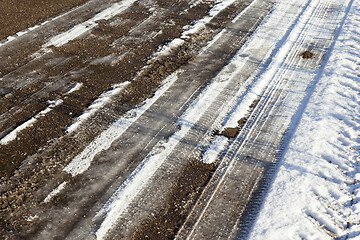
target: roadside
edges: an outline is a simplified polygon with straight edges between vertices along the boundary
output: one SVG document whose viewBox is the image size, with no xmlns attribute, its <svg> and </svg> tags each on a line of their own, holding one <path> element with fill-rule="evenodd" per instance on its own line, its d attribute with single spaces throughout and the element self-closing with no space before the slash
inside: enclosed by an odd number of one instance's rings
<svg viewBox="0 0 360 240">
<path fill-rule="evenodd" d="M 279 164 L 279 170 L 266 198 L 249 239 L 267 239 L 271 240 L 282 239 L 359 239 L 360 231 L 360 224 L 359 220 L 360 212 L 360 120 L 360 77 L 359 73 L 360 69 L 359 61 L 360 43 L 359 35 L 360 23 L 359 19 L 360 5 L 358 1 L 346 1 L 346 6 L 340 10 L 345 14 L 344 25 L 335 32 L 336 39 L 327 56 L 318 77 L 318 82 L 308 104 L 307 104 L 298 126 L 293 126 L 296 131 L 290 142 L 283 159 Z"/>
</svg>

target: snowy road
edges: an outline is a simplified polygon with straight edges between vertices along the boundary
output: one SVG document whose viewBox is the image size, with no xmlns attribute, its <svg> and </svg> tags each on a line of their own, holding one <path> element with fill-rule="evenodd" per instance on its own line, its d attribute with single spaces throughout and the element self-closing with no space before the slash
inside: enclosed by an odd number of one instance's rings
<svg viewBox="0 0 360 240">
<path fill-rule="evenodd" d="M 11 238 L 56 239 L 262 239 L 265 233 L 273 232 L 270 238 L 277 239 L 279 232 L 268 230 L 273 226 L 260 218 L 271 219 L 268 212 L 277 212 L 274 208 L 267 208 L 270 198 L 256 221 L 266 194 L 284 159 L 295 158 L 295 153 L 288 153 L 288 147 L 312 95 L 328 66 L 329 60 L 353 5 L 353 1 L 317 0 L 284 1 L 265 0 L 185 1 L 181 3 L 158 1 L 139 2 L 130 0 L 102 3 L 92 0 L 79 7 L 2 42 L 0 48 L 1 60 L 1 117 L 0 142 L 3 171 L 1 200 L 4 234 Z M 324 236 L 344 238 L 344 234 L 322 220 L 316 220 L 327 229 Z M 306 235 L 287 230 L 288 239 Z M 353 104 L 358 103 L 358 94 L 351 92 Z M 357 213 L 355 208 L 349 208 L 347 214 Z M 355 122 L 352 135 L 359 133 Z M 356 166 L 351 174 L 357 177 Z M 349 236 L 356 237 L 355 229 Z M 355 60 L 359 56 L 350 54 Z"/>
</svg>

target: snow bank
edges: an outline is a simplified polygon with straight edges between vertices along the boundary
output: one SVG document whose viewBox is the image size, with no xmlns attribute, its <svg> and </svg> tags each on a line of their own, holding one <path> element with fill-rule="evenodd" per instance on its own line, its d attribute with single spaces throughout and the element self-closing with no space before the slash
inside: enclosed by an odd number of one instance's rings
<svg viewBox="0 0 360 240">
<path fill-rule="evenodd" d="M 266 199 L 249 239 L 333 239 L 338 236 L 342 239 L 359 239 L 360 227 L 360 190 L 359 178 L 360 122 L 360 87 L 359 82 L 360 58 L 360 6 L 359 1 L 346 1 L 349 7 L 344 10 L 347 17 L 342 31 L 337 40 L 328 62 L 304 113 L 285 155 L 277 175 Z"/>
</svg>

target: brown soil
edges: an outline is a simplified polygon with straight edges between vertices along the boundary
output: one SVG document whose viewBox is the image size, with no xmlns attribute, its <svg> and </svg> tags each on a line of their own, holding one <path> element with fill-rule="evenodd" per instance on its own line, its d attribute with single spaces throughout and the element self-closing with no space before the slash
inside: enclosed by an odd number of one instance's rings
<svg viewBox="0 0 360 240">
<path fill-rule="evenodd" d="M 235 138 L 239 132 L 240 128 L 238 127 L 227 127 L 229 128 L 225 128 L 220 134 L 228 138 Z"/>
<path fill-rule="evenodd" d="M 237 124 L 238 122 L 238 125 L 240 128 L 246 123 L 247 119 L 248 118 L 244 117 L 242 118 L 239 120 L 238 120 Z"/>
<path fill-rule="evenodd" d="M 180 228 L 191 208 L 200 195 L 203 188 L 211 178 L 211 175 L 215 168 L 215 164 L 205 164 L 196 159 L 192 159 L 185 167 L 182 172 L 180 172 L 179 177 L 176 183 L 170 191 L 165 206 L 161 209 L 159 213 L 154 216 L 150 219 L 146 220 L 138 230 L 138 231 L 133 234 L 132 239 L 154 239 L 158 240 L 167 239 L 173 239 Z"/>
<path fill-rule="evenodd" d="M 260 98 L 256 98 L 249 107 L 250 109 L 251 112 L 253 109 L 257 104 L 260 100 Z"/>
<path fill-rule="evenodd" d="M 89 65 L 85 73 L 77 77 L 75 81 L 83 83 L 83 87 L 75 93 L 65 98 L 60 92 L 49 93 L 47 98 L 36 100 L 31 104 L 27 104 L 22 107 L 22 111 L 8 119 L 0 130 L 4 130 L 10 127 L 15 128 L 46 107 L 45 101 L 55 97 L 64 101 L 62 105 L 56 108 L 48 115 L 39 119 L 37 123 L 21 132 L 17 140 L 6 146 L 0 146 L 0 175 L 9 176 L 27 156 L 34 154 L 37 150 L 51 139 L 61 137 L 64 133 L 64 128 L 71 123 L 73 117 L 80 115 L 84 108 L 88 106 L 93 100 L 103 92 L 111 88 L 112 84 L 131 80 L 139 69 L 146 65 L 146 61 L 157 48 L 169 39 L 180 37 L 182 26 L 192 23 L 190 19 L 177 19 L 178 25 L 169 25 L 162 29 L 163 33 L 150 40 L 145 39 L 141 42 L 136 43 L 126 42 L 126 54 L 118 64 L 112 65 L 105 64 Z M 18 90 L 9 98 L 0 101 L 0 112 L 5 112 L 15 105 L 20 105 L 43 87 L 46 82 L 52 82 L 51 78 L 60 77 L 72 70 L 82 68 L 95 58 L 106 56 L 110 54 L 118 54 L 123 50 L 112 46 L 117 39 L 107 38 L 107 34 L 100 39 L 91 37 L 75 40 L 59 48 L 53 48 L 55 58 L 63 57 L 71 59 L 59 65 L 44 68 L 42 73 L 46 76 L 34 84 Z M 148 97 L 158 88 L 162 79 L 189 61 L 192 57 L 187 53 L 188 49 L 185 47 L 178 50 L 173 55 L 155 62 L 143 75 L 129 85 L 126 93 L 119 100 L 119 104 L 125 106 L 124 111 L 135 106 Z M 134 24 L 147 16 L 141 6 L 135 5 L 129 12 L 142 12 L 138 15 L 125 12 L 123 16 Z M 204 5 L 202 9 L 197 9 L 197 15 L 204 15 L 208 9 L 208 5 Z M 112 26 L 115 34 L 117 29 L 123 29 L 123 24 Z M 102 22 L 101 27 L 110 26 L 111 20 Z M 160 30 L 159 26 L 154 26 L 153 31 Z M 186 8 L 185 3 L 178 8 Z M 39 66 L 46 64 L 43 62 L 38 62 Z M 100 30 L 96 29 L 94 31 L 98 35 Z M 123 13 L 116 18 L 122 19 Z M 135 20 L 129 18 L 134 16 Z"/>
<path fill-rule="evenodd" d="M 170 39 L 179 37 L 182 31 L 182 27 L 205 15 L 211 2 L 207 2 L 189 10 L 186 14 L 178 15 L 187 3 L 175 1 L 157 1 L 167 6 L 173 6 L 172 10 L 158 22 L 167 22 L 171 20 L 177 24 L 161 26 L 157 25 L 147 30 L 155 32 L 162 31 L 156 38 L 139 41 L 128 41 L 123 44 L 117 45 L 117 41 L 128 34 L 130 29 L 125 27 L 123 20 L 131 27 L 149 15 L 145 8 L 136 3 L 129 11 L 116 17 L 118 25 L 112 24 L 112 20 L 101 22 L 88 38 L 72 41 L 60 48 L 54 48 L 54 59 L 65 58 L 62 63 L 49 66 L 42 69 L 39 80 L 30 86 L 14 91 L 10 97 L 5 99 L 0 99 L 1 111 L 6 112 L 15 106 L 21 107 L 20 113 L 9 118 L 3 129 L 14 127 L 19 125 L 46 107 L 45 101 L 51 99 L 62 99 L 64 103 L 45 116 L 38 119 L 37 124 L 19 133 L 19 139 L 4 147 L 0 146 L 0 173 L 2 177 L 0 204 L 0 235 L 22 231 L 30 223 L 23 218 L 42 200 L 35 194 L 39 187 L 44 185 L 47 179 L 58 174 L 71 158 L 84 148 L 95 137 L 107 126 L 94 127 L 79 138 L 64 135 L 64 128 L 103 92 L 111 88 L 112 84 L 133 79 L 138 70 L 147 65 L 151 54 Z M 108 124 L 115 120 L 113 116 L 118 116 L 137 105 L 146 98 L 151 96 L 158 87 L 162 79 L 192 59 L 201 46 L 213 37 L 220 28 L 230 21 L 232 17 L 244 7 L 238 3 L 229 7 L 221 16 L 216 18 L 209 24 L 214 30 L 194 36 L 181 47 L 170 55 L 150 64 L 144 73 L 131 83 L 123 94 L 116 99 L 116 114 L 107 117 Z M 84 86 L 78 91 L 65 97 L 61 93 L 61 88 L 50 92 L 43 98 L 32 97 L 40 90 L 45 89 L 48 82 L 54 82 L 60 78 L 68 84 L 72 82 L 81 82 Z M 193 187 L 206 185 L 206 178 L 210 176 L 210 170 L 198 163 L 193 163 L 186 172 L 191 176 L 195 174 L 191 172 L 191 168 L 204 173 L 199 180 L 189 179 L 190 185 L 182 184 L 189 187 L 182 190 L 173 190 L 174 194 L 181 197 L 183 193 L 194 191 Z M 94 58 L 105 56 L 104 52 L 108 54 L 121 54 L 126 52 L 121 61 L 114 65 L 105 64 L 89 65 Z M 24 171 L 16 170 L 26 157 L 32 155 L 32 166 L 22 166 Z M 165 235 L 170 236 L 178 228 L 174 224 L 182 220 L 183 214 L 171 223 L 174 228 Z M 70 81 L 69 75 L 75 70 L 81 73 Z M 39 61 L 37 66 L 45 66 L 45 62 Z M 174 209 L 178 209 L 176 204 L 169 204 Z M 170 219 L 170 215 L 165 214 L 163 219 Z M 9 0 L 4 0 L 0 4 L 12 2 Z M 105 42 L 99 42 L 96 38 L 101 38 Z M 87 44 L 91 45 L 93 49 L 86 48 Z M 179 182 L 188 180 L 179 178 Z M 8 73 L 17 66 L 13 68 L 9 68 Z M 197 193 L 191 199 L 196 199 Z"/>
<path fill-rule="evenodd" d="M 313 57 L 313 53 L 311 51 L 307 50 L 308 51 L 303 51 L 305 52 L 301 53 L 301 57 L 305 59 L 311 59 Z"/>
<path fill-rule="evenodd" d="M 182 31 L 182 26 L 190 24 L 193 20 L 191 15 L 184 19 L 175 14 L 177 25 L 168 25 L 162 29 L 163 33 L 152 39 L 144 39 L 140 42 L 132 44 L 128 43 L 125 50 L 127 54 L 115 65 L 102 64 L 92 65 L 87 64 L 95 57 L 103 55 L 103 51 L 116 54 L 123 50 L 109 46 L 116 40 L 106 34 L 100 36 L 97 28 L 93 32 L 98 36 L 104 38 L 109 45 L 101 44 L 91 36 L 85 39 L 72 41 L 68 44 L 54 50 L 54 58 L 64 58 L 61 64 L 56 64 L 42 69 L 42 77 L 36 83 L 16 91 L 8 98 L 3 99 L 2 112 L 6 112 L 14 106 L 22 107 L 20 113 L 9 118 L 3 128 L 20 125 L 47 106 L 45 102 L 35 97 L 33 101 L 29 99 L 40 90 L 45 88 L 46 84 L 64 76 L 69 75 L 71 71 L 85 69 L 71 81 L 83 82 L 83 87 L 69 96 L 63 96 L 60 91 L 50 92 L 44 100 L 57 98 L 63 100 L 63 104 L 55 108 L 49 113 L 42 117 L 31 127 L 24 130 L 18 135 L 18 139 L 7 145 L 0 145 L 0 171 L 3 182 L 12 175 L 11 184 L 7 185 L 7 189 L 1 189 L 0 208 L 1 219 L 0 226 L 0 234 L 5 234 L 11 232 L 15 233 L 29 224 L 24 218 L 26 209 L 22 206 L 25 201 L 31 202 L 30 206 L 37 203 L 39 199 L 29 200 L 35 197 L 30 194 L 36 191 L 37 187 L 46 181 L 46 176 L 58 174 L 62 166 L 85 146 L 84 142 L 89 142 L 101 132 L 101 128 L 93 129 L 80 139 L 68 137 L 59 139 L 59 143 L 56 148 L 38 157 L 38 161 L 18 178 L 19 171 L 15 171 L 27 156 L 42 152 L 41 148 L 45 149 L 56 139 L 64 135 L 64 128 L 71 123 L 73 117 L 81 114 L 84 109 L 103 92 L 111 88 L 112 84 L 133 79 L 137 71 L 146 65 L 150 55 L 169 39 L 179 37 Z M 117 99 L 116 109 L 119 115 L 132 108 L 149 96 L 157 89 L 163 78 L 188 62 L 191 58 L 189 46 L 184 46 L 171 55 L 154 62 L 145 72 L 129 85 L 127 91 Z M 209 5 L 204 4 L 201 9 L 197 7 L 195 16 L 204 16 L 208 10 Z M 157 25 L 147 31 L 159 31 L 162 25 Z M 128 18 L 134 16 L 138 21 L 139 15 L 131 15 L 125 13 L 128 21 L 134 21 Z M 112 21 L 102 22 L 102 26 L 109 26 Z M 87 49 L 85 42 L 90 43 L 94 49 Z M 183 2 L 175 12 L 187 6 Z M 45 63 L 40 61 L 36 65 L 45 67 Z M 110 117 L 108 124 L 116 119 Z M 169 16 L 162 16 L 169 21 Z M 137 9 L 130 9 L 131 13 Z M 147 15 L 142 13 L 141 18 Z M 117 17 L 122 19 L 122 14 Z M 118 29 L 123 27 L 119 24 Z"/>
<path fill-rule="evenodd" d="M 217 129 L 214 133 L 214 135 L 222 135 L 230 139 L 233 138 L 235 138 L 239 133 L 241 129 L 248 119 L 248 117 L 243 117 L 237 121 L 238 125 L 237 127 L 229 127 L 224 129 L 220 134 L 218 130 Z M 260 100 L 260 98 L 256 98 L 250 105 L 249 107 L 249 111 L 252 111 L 257 104 Z"/>
<path fill-rule="evenodd" d="M 49 18 L 55 16 L 87 1 L 88 0 L 65 0 L 61 1 L 45 0 L 29 0 L 25 1 L 17 0 L 1 0 L 0 3 L 0 39 L 3 39 L 20 31 L 32 26 Z"/>
</svg>

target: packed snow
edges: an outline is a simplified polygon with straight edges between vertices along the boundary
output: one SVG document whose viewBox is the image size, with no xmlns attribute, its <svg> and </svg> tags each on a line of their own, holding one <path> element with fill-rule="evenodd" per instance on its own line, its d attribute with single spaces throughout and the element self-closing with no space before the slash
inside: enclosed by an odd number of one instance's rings
<svg viewBox="0 0 360 240">
<path fill-rule="evenodd" d="M 360 104 L 360 29 L 360 2 L 351 0 L 345 1 L 344 20 L 336 33 L 335 44 L 330 48 L 331 54 L 326 64 L 312 96 L 302 116 L 301 120 L 281 161 L 277 175 L 269 191 L 249 239 L 333 239 L 337 237 L 341 239 L 360 239 L 360 185 L 359 181 L 360 175 L 359 155 L 360 145 Z"/>
</svg>

